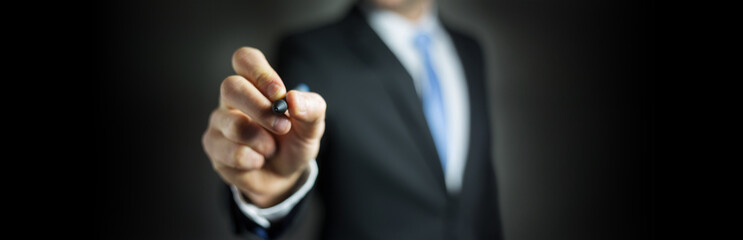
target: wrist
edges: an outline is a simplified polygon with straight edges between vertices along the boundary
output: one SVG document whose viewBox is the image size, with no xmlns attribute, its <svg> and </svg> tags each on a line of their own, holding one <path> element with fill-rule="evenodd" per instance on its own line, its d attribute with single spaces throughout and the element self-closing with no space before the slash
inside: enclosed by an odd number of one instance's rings
<svg viewBox="0 0 743 240">
<path fill-rule="evenodd" d="M 274 191 L 263 193 L 259 193 L 244 191 L 240 191 L 245 199 L 249 201 L 252 204 L 260 208 L 268 208 L 276 205 L 280 203 L 285 200 L 298 190 L 307 179 L 309 174 L 308 173 L 308 168 L 303 171 L 299 171 L 291 175 L 286 178 L 286 184 L 282 187 L 277 186 Z"/>
</svg>

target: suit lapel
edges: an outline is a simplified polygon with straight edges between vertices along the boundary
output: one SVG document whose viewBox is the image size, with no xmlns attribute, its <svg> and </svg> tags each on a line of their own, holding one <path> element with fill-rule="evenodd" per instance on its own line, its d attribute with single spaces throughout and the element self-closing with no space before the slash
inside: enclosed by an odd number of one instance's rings
<svg viewBox="0 0 743 240">
<path fill-rule="evenodd" d="M 467 83 L 470 106 L 470 127 L 469 142 L 467 160 L 462 181 L 461 196 L 466 196 L 465 193 L 472 191 L 474 186 L 478 186 L 482 180 L 478 173 L 483 169 L 477 169 L 480 165 L 476 163 L 483 160 L 490 161 L 489 151 L 482 151 L 490 148 L 489 136 L 488 113 L 485 94 L 483 95 L 486 90 L 484 85 L 485 79 L 482 59 L 481 50 L 473 47 L 472 43 L 465 40 L 462 35 L 452 30 L 446 24 L 444 26 L 451 38 L 461 62 Z"/>
<path fill-rule="evenodd" d="M 404 120 L 408 130 L 414 138 L 423 160 L 433 175 L 437 183 L 446 191 L 443 172 L 437 152 L 422 109 L 422 103 L 416 91 L 412 78 L 396 57 L 368 24 L 357 6 L 352 11 L 348 17 L 350 18 L 345 27 L 348 34 L 348 42 L 358 55 L 380 79 L 386 92 L 395 104 L 394 109 Z"/>
</svg>

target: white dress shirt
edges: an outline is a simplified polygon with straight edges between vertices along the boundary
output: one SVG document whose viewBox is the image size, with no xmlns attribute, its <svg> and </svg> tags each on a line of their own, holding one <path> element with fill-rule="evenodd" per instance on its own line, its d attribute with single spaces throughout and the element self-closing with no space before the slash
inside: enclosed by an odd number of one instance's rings
<svg viewBox="0 0 743 240">
<path fill-rule="evenodd" d="M 446 115 L 448 153 L 445 174 L 446 188 L 450 194 L 457 194 L 461 188 L 468 149 L 470 131 L 469 127 L 470 113 L 467 85 L 462 65 L 452 41 L 449 35 L 439 21 L 434 7 L 425 13 L 418 22 L 413 22 L 396 13 L 368 6 L 362 6 L 363 10 L 371 27 L 394 54 L 412 77 L 417 91 L 420 97 L 425 72 L 423 56 L 415 46 L 414 37 L 422 31 L 431 37 L 430 54 L 436 73 L 440 82 Z M 308 178 L 296 192 L 278 205 L 264 209 L 259 208 L 246 201 L 236 187 L 232 186 L 234 198 L 240 210 L 249 218 L 264 228 L 270 228 L 270 221 L 278 220 L 286 216 L 313 186 L 318 173 L 317 163 L 313 160 L 310 165 Z"/>
<path fill-rule="evenodd" d="M 394 12 L 370 7 L 363 7 L 371 27 L 394 54 L 412 77 L 420 97 L 425 75 L 424 60 L 420 51 L 416 47 L 414 39 L 418 33 L 423 32 L 429 35 L 431 42 L 429 54 L 440 83 L 445 109 L 447 128 L 447 145 L 448 153 L 445 174 L 445 179 L 447 190 L 454 195 L 461 189 L 462 179 L 468 151 L 470 110 L 467 86 L 463 68 L 454 45 L 449 35 L 438 20 L 435 8 L 425 12 L 419 21 L 415 23 Z"/>
</svg>

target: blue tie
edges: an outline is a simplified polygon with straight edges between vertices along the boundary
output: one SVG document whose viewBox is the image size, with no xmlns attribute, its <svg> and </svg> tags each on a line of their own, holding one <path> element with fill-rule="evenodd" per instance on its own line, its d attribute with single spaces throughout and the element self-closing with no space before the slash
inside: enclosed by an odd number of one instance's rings
<svg viewBox="0 0 743 240">
<path fill-rule="evenodd" d="M 429 53 L 431 40 L 429 36 L 424 33 L 420 33 L 415 38 L 415 45 L 420 51 L 424 64 L 425 72 L 422 83 L 422 93 L 424 113 L 441 161 L 442 169 L 446 172 L 447 154 L 447 133 L 445 108 L 440 85 L 438 78 L 434 70 L 433 62 Z"/>
</svg>

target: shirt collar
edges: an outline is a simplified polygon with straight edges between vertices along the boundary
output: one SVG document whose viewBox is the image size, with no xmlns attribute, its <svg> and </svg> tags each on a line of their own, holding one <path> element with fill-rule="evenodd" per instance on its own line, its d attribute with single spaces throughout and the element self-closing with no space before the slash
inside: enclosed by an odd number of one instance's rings
<svg viewBox="0 0 743 240">
<path fill-rule="evenodd" d="M 436 3 L 432 4 L 429 10 L 424 12 L 419 22 L 413 22 L 395 12 L 388 10 L 378 8 L 369 3 L 363 3 L 360 7 L 363 13 L 365 13 L 367 19 L 370 23 L 374 23 L 381 28 L 374 30 L 382 31 L 388 34 L 400 35 L 403 34 L 407 39 L 412 39 L 413 35 L 422 32 L 433 36 L 439 34 L 442 29 L 441 24 L 438 19 Z"/>
</svg>

